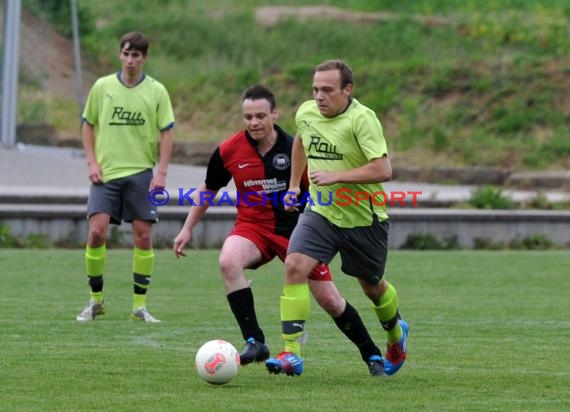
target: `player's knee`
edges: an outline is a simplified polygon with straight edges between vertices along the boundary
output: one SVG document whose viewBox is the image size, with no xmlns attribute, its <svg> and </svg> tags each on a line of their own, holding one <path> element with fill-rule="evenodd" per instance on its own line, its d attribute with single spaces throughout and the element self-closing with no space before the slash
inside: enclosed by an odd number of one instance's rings
<svg viewBox="0 0 570 412">
<path fill-rule="evenodd" d="M 231 262 L 227 260 L 221 259 L 219 259 L 219 267 L 222 274 L 224 278 L 227 278 L 229 273 L 231 273 L 235 265 Z"/>
<path fill-rule="evenodd" d="M 344 299 L 340 294 L 333 282 L 329 281 L 310 281 L 309 283 L 312 294 L 320 307 L 333 317 L 340 316 L 345 309 L 346 303 Z"/>
<path fill-rule="evenodd" d="M 286 257 L 285 262 L 285 266 L 286 274 L 288 277 L 293 276 L 297 276 L 301 273 L 303 272 L 303 268 L 302 261 L 299 257 L 294 254 L 291 254 Z"/>
<path fill-rule="evenodd" d="M 336 311 L 335 300 L 333 299 L 329 296 L 321 296 L 317 301 L 320 307 L 325 311 L 330 314 L 337 314 L 335 313 Z"/>
<path fill-rule="evenodd" d="M 94 226 L 90 228 L 88 238 L 88 244 L 92 247 L 97 247 L 102 245 L 106 242 L 106 238 L 107 234 L 105 228 L 100 226 Z"/>
<path fill-rule="evenodd" d="M 218 261 L 220 270 L 222 274 L 225 279 L 230 279 L 236 276 L 235 274 L 243 271 L 243 268 L 240 267 L 239 263 L 235 261 L 235 259 L 228 258 L 222 255 L 221 255 Z"/>
<path fill-rule="evenodd" d="M 383 278 L 378 284 L 372 284 L 367 282 L 361 281 L 360 283 L 363 291 L 367 297 L 371 300 L 373 304 L 378 305 L 381 297 L 385 292 L 388 284 Z"/>
<path fill-rule="evenodd" d="M 136 233 L 134 237 L 134 242 L 137 247 L 141 249 L 151 249 L 152 247 L 152 236 L 150 231 L 143 231 Z"/>
<path fill-rule="evenodd" d="M 330 316 L 335 317 L 339 316 L 343 312 L 345 304 L 344 303 L 344 299 L 340 298 L 337 294 L 323 294 L 315 297 L 320 307 L 330 315 Z"/>
</svg>

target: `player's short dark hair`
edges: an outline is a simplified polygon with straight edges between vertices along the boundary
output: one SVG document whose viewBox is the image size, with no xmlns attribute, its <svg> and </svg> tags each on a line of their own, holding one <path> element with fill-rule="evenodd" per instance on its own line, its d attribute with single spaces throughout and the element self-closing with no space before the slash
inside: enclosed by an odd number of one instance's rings
<svg viewBox="0 0 570 412">
<path fill-rule="evenodd" d="M 353 78 L 352 69 L 342 60 L 335 59 L 333 60 L 328 60 L 316 66 L 314 72 L 334 70 L 339 70 L 340 74 L 341 82 L 341 88 L 345 87 L 349 84 L 353 84 Z"/>
<path fill-rule="evenodd" d="M 123 50 L 124 46 L 128 43 L 128 50 L 133 50 L 140 51 L 143 55 L 147 56 L 149 46 L 149 42 L 145 36 L 142 33 L 134 31 L 136 32 L 131 32 L 127 33 L 121 38 L 120 45 L 120 50 Z"/>
<path fill-rule="evenodd" d="M 252 100 L 256 100 L 263 99 L 267 100 L 270 104 L 271 111 L 276 109 L 276 100 L 274 95 L 272 91 L 268 88 L 260 84 L 256 84 L 247 88 L 242 95 L 242 102 L 247 99 Z"/>
</svg>

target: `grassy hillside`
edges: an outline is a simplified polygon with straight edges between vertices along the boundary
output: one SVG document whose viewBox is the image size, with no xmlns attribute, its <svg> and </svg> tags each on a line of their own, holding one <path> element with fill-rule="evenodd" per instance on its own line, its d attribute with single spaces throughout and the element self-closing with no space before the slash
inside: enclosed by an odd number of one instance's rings
<svg viewBox="0 0 570 412">
<path fill-rule="evenodd" d="M 355 74 L 355 96 L 376 111 L 383 125 L 395 163 L 412 165 L 449 166 L 479 165 L 529 169 L 570 168 L 570 43 L 569 38 L 570 4 L 565 0 L 481 0 L 477 1 L 433 0 L 398 2 L 387 0 L 284 0 L 277 3 L 260 0 L 210 0 L 206 2 L 185 0 L 126 0 L 119 2 L 78 0 L 79 7 L 92 19 L 96 28 L 82 37 L 83 54 L 97 57 L 102 64 L 89 69 L 100 75 L 117 68 L 117 40 L 125 31 L 140 30 L 148 34 L 152 42 L 147 72 L 163 81 L 172 93 L 177 115 L 177 139 L 218 142 L 241 126 L 239 96 L 246 86 L 258 82 L 268 85 L 276 91 L 283 126 L 293 132 L 293 115 L 300 102 L 311 97 L 311 76 L 314 65 L 328 58 L 343 58 L 352 66 Z M 272 24 L 255 16 L 270 3 L 280 6 L 296 6 L 298 14 Z M 301 6 L 316 5 L 342 7 L 343 15 L 322 7 L 316 17 Z"/>
</svg>

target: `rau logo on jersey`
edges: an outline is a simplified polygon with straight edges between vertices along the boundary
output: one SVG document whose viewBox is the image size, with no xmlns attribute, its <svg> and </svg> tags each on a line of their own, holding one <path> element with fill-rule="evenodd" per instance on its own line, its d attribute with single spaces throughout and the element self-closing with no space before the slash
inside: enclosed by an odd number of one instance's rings
<svg viewBox="0 0 570 412">
<path fill-rule="evenodd" d="M 119 106 L 115 106 L 109 125 L 118 126 L 140 126 L 144 125 L 145 121 L 142 115 L 142 112 L 134 112 L 126 110 L 124 107 Z"/>
<path fill-rule="evenodd" d="M 343 160 L 343 155 L 338 153 L 336 145 L 327 142 L 322 140 L 321 136 L 310 135 L 310 143 L 307 150 L 308 152 L 308 158 L 316 159 L 339 160 Z"/>
</svg>

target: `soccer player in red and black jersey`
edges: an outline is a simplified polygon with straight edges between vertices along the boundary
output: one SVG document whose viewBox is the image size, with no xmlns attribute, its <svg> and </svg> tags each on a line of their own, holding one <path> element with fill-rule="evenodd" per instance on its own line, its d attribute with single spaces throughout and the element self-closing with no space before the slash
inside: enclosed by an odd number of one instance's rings
<svg viewBox="0 0 570 412">
<path fill-rule="evenodd" d="M 269 357 L 269 349 L 265 343 L 265 336 L 257 321 L 252 290 L 245 274 L 245 269 L 255 269 L 277 257 L 284 262 L 290 237 L 299 217 L 299 211 L 286 211 L 282 201 L 289 184 L 293 138 L 275 124 L 278 116 L 274 94 L 267 88 L 261 85 L 253 85 L 242 94 L 242 109 L 246 130 L 242 130 L 221 143 L 211 156 L 207 169 L 205 182 L 197 189 L 198 199 L 195 198 L 182 229 L 174 241 L 173 250 L 177 257 L 186 256 L 184 248 L 190 240 L 194 228 L 213 201 L 218 192 L 233 179 L 237 190 L 236 198 L 232 200 L 237 208 L 237 219 L 220 252 L 219 263 L 229 304 L 246 344 L 240 355 L 242 365 L 265 360 Z M 373 355 L 381 355 L 380 351 L 372 340 L 357 311 L 340 294 L 333 282 L 331 272 L 326 264 L 316 266 L 309 278 L 311 292 L 321 307 L 330 315 L 341 330 L 359 349 L 365 363 Z M 371 371 L 372 375 L 382 374 L 383 370 Z"/>
</svg>

